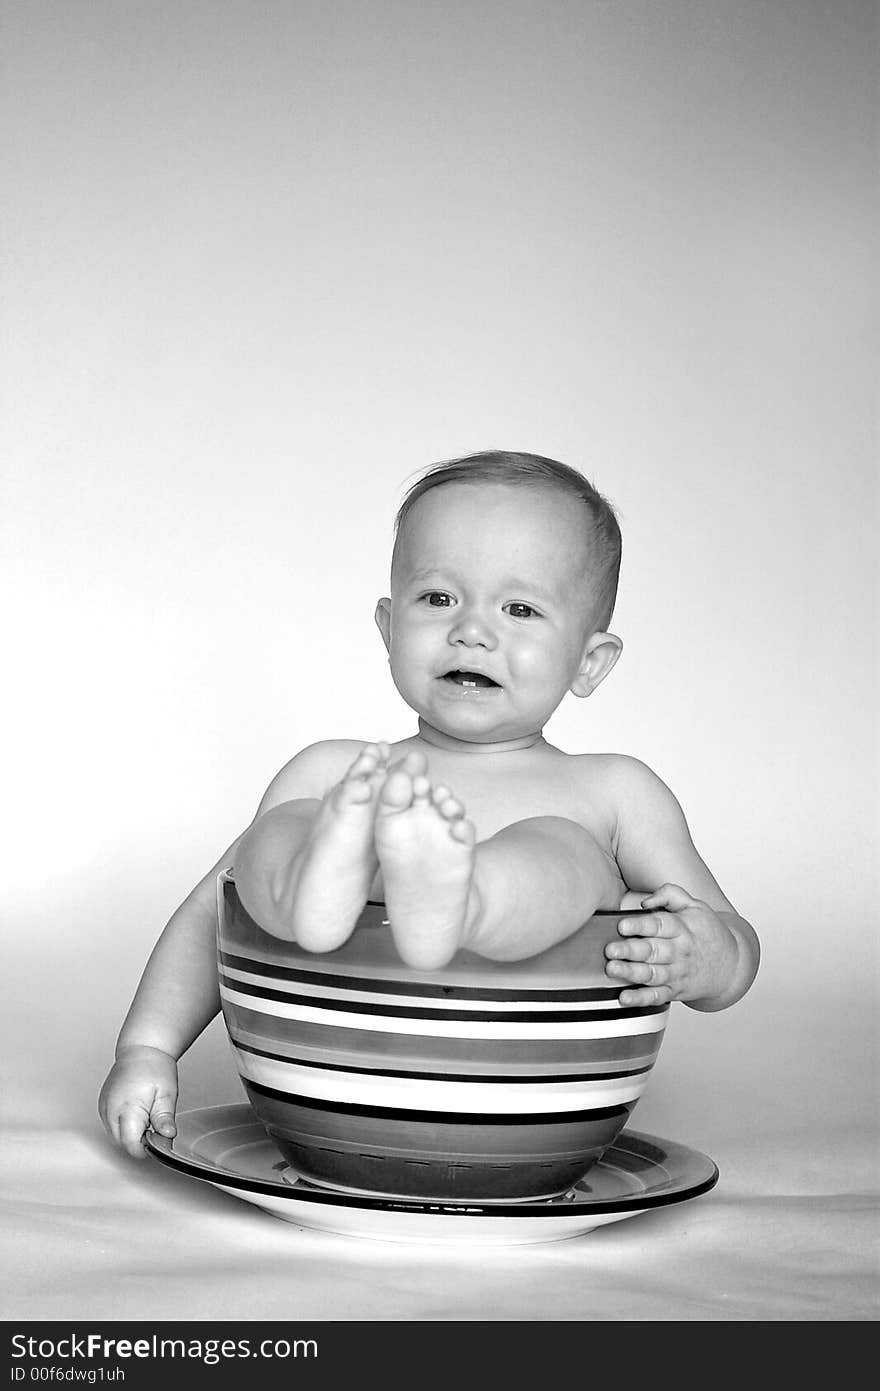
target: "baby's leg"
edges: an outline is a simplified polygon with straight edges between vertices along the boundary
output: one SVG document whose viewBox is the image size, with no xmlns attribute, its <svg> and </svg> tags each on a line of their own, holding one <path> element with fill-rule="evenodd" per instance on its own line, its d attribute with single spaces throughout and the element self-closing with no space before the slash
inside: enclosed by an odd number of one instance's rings
<svg viewBox="0 0 880 1391">
<path fill-rule="evenodd" d="M 445 787 L 432 788 L 425 774 L 425 758 L 416 752 L 391 770 L 380 792 L 375 831 L 376 845 L 383 876 L 388 914 L 397 946 L 405 962 L 422 969 L 436 969 L 447 963 L 461 946 L 494 960 L 515 960 L 534 955 L 570 935 L 599 907 L 618 908 L 624 887 L 614 862 L 583 827 L 565 818 L 541 817 L 516 822 L 480 844 L 462 806 Z"/>
<path fill-rule="evenodd" d="M 598 909 L 618 909 L 626 889 L 615 861 L 583 826 L 563 817 L 542 816 L 514 822 L 477 846 L 471 912 L 465 946 L 493 960 L 515 960 L 534 955 L 566 939 Z"/>
<path fill-rule="evenodd" d="M 386 744 L 366 745 L 343 778 L 320 802 L 310 799 L 287 803 L 264 814 L 242 841 L 235 863 L 235 876 L 243 902 L 257 922 L 273 935 L 295 941 L 309 951 L 335 950 L 350 936 L 365 905 L 378 864 L 374 841 L 374 827 L 378 791 L 386 777 L 389 748 Z"/>
<path fill-rule="evenodd" d="M 375 827 L 375 843 L 382 874 L 388 916 L 397 948 L 405 963 L 429 971 L 447 963 L 462 943 L 469 915 L 475 855 L 475 829 L 464 815 L 464 808 L 444 786 L 433 788 L 426 774 L 426 758 L 421 752 L 412 752 L 391 770 L 380 791 Z"/>
</svg>

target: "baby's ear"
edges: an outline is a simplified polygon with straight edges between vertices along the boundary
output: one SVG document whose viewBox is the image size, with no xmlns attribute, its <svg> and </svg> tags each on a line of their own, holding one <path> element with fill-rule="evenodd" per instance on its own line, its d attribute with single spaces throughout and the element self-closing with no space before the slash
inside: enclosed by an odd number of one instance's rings
<svg viewBox="0 0 880 1391">
<path fill-rule="evenodd" d="M 391 598 L 383 597 L 378 600 L 375 612 L 375 620 L 383 639 L 386 648 L 390 653 L 391 633 Z"/>
<path fill-rule="evenodd" d="M 618 637 L 610 633 L 600 632 L 593 634 L 586 644 L 579 671 L 569 690 L 576 696 L 582 698 L 589 696 L 609 673 L 621 655 L 623 644 Z"/>
</svg>

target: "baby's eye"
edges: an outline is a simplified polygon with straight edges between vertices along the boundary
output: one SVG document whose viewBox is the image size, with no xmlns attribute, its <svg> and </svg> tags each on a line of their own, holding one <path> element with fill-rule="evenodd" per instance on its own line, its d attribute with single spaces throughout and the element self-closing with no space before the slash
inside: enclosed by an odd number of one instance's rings
<svg viewBox="0 0 880 1391">
<path fill-rule="evenodd" d="M 536 610 L 529 605 L 524 603 L 514 602 L 505 606 L 508 612 L 515 618 L 528 618 L 534 616 L 538 616 Z"/>
<path fill-rule="evenodd" d="M 449 607 L 454 601 L 448 593 L 440 591 L 431 591 L 421 596 L 422 600 L 432 607 Z"/>
</svg>

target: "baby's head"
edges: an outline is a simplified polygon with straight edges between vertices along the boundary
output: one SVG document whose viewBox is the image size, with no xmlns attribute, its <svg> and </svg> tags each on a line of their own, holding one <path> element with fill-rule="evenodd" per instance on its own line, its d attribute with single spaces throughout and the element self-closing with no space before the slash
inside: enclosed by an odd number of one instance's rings
<svg viewBox="0 0 880 1391">
<path fill-rule="evenodd" d="M 588 696 L 615 664 L 622 644 L 607 631 L 616 597 L 621 545 L 619 528 L 611 505 L 576 470 L 541 456 L 492 450 L 441 463 L 426 471 L 408 491 L 398 513 L 391 569 L 391 597 L 380 599 L 375 617 L 389 652 L 392 674 L 403 699 L 433 728 L 459 741 L 491 744 L 535 737 L 567 691 Z"/>
<path fill-rule="evenodd" d="M 581 525 L 573 549 L 567 559 L 573 569 L 582 575 L 584 582 L 583 596 L 585 604 L 592 607 L 592 618 L 597 631 L 607 631 L 616 599 L 621 555 L 621 534 L 612 505 L 583 475 L 567 465 L 545 457 L 528 453 L 501 451 L 483 451 L 436 464 L 426 470 L 407 492 L 395 519 L 395 542 L 392 554 L 392 587 L 395 566 L 401 547 L 406 520 L 420 498 L 440 487 L 460 483 L 473 487 L 480 485 L 531 490 L 532 494 L 551 491 L 579 518 Z M 526 514 L 530 508 L 528 494 L 516 499 Z"/>
</svg>

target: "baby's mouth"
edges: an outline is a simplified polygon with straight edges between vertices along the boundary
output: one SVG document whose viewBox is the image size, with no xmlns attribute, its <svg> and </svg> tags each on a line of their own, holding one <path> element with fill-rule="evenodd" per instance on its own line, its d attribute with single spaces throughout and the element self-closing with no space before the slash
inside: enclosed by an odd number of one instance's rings
<svg viewBox="0 0 880 1391">
<path fill-rule="evenodd" d="M 465 689 L 490 688 L 498 688 L 498 683 L 491 678 L 482 673 L 472 671 L 465 669 L 456 669 L 446 673 L 442 678 L 444 681 L 451 682 Z"/>
</svg>

